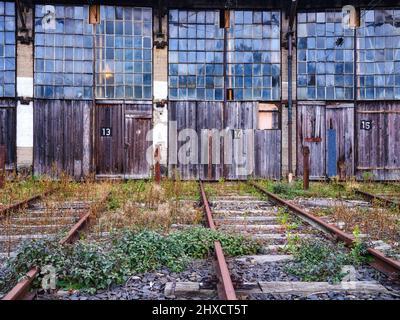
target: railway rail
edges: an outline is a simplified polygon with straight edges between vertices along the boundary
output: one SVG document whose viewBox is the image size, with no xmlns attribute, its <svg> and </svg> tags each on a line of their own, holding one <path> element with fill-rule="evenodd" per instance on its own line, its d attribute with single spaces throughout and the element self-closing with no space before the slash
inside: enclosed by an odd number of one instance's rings
<svg viewBox="0 0 400 320">
<path fill-rule="evenodd" d="M 215 243 L 215 268 L 218 278 L 218 298 L 225 300 L 235 300 L 247 295 L 263 293 L 280 293 L 289 292 L 294 293 L 307 290 L 311 292 L 330 288 L 334 291 L 353 292 L 385 292 L 385 288 L 379 284 L 366 281 L 357 281 L 353 278 L 347 283 L 341 283 L 337 286 L 326 283 L 312 283 L 273 281 L 260 282 L 256 284 L 239 278 L 247 278 L 246 270 L 233 271 L 238 266 L 231 266 L 239 261 L 245 264 L 246 260 L 252 259 L 261 263 L 266 262 L 277 262 L 289 260 L 289 256 L 277 252 L 284 247 L 287 240 L 281 231 L 279 225 L 275 225 L 273 221 L 276 217 L 277 208 L 273 204 L 289 209 L 296 216 L 310 225 L 315 232 L 302 229 L 297 236 L 304 237 L 323 237 L 327 235 L 329 240 L 338 240 L 344 242 L 346 246 L 351 247 L 354 243 L 355 238 L 321 219 L 310 214 L 304 210 L 266 190 L 255 183 L 248 183 L 262 194 L 268 197 L 270 201 L 258 201 L 249 196 L 241 197 L 234 194 L 229 197 L 217 197 L 210 205 L 202 182 L 200 180 L 200 193 L 207 224 L 212 229 L 228 230 L 261 239 L 267 239 L 274 243 L 264 247 L 264 252 L 269 254 L 235 259 L 229 259 L 225 258 L 220 244 Z M 378 250 L 368 247 L 368 252 L 373 258 L 370 265 L 389 277 L 390 281 L 400 281 L 400 263 L 386 256 Z M 243 208 L 246 210 L 234 210 L 238 208 Z M 229 213 L 226 217 L 222 212 Z M 247 210 L 246 216 L 241 216 Z"/>
<path fill-rule="evenodd" d="M 70 227 L 70 228 L 65 237 L 60 240 L 60 244 L 71 244 L 78 240 L 81 232 L 83 232 L 87 227 L 93 213 L 101 209 L 105 204 L 111 192 L 107 191 L 99 200 L 92 203 L 79 201 L 77 202 L 61 202 L 53 209 L 55 214 L 48 218 L 53 221 L 63 219 L 65 223 L 58 226 L 57 231 L 61 230 L 60 228 Z M 30 288 L 34 280 L 40 272 L 39 267 L 34 267 L 29 270 L 24 278 L 16 284 L 16 286 L 3 297 L 2 300 L 31 300 L 34 298 L 34 294 L 29 293 Z M 45 197 L 43 196 L 30 201 L 31 207 L 27 209 L 29 217 L 24 219 L 42 222 L 43 217 L 43 207 L 39 202 L 39 205 L 32 205 L 32 202 Z M 22 235 L 19 239 L 24 239 L 35 238 L 35 235 Z M 66 216 L 64 215 L 60 216 L 59 214 L 64 212 L 73 213 Z M 18 219 L 18 217 L 13 217 L 10 219 Z M 47 236 L 51 236 L 56 234 L 44 235 Z M 14 244 L 15 247 L 20 241 Z"/>
<path fill-rule="evenodd" d="M 255 183 L 249 183 L 255 188 L 275 201 L 285 206 L 300 217 L 312 225 L 321 230 L 332 235 L 339 240 L 345 243 L 346 245 L 351 247 L 354 243 L 354 236 L 346 233 L 334 226 L 325 222 L 325 221 L 308 213 L 302 209 L 281 198 L 274 194 L 269 192 L 257 184 Z M 380 251 L 372 248 L 368 248 L 368 252 L 374 259 L 370 264 L 379 271 L 385 274 L 392 279 L 400 279 L 400 262 L 387 257 Z"/>
<path fill-rule="evenodd" d="M 377 202 L 381 203 L 386 206 L 391 207 L 396 207 L 400 209 L 400 198 L 399 193 L 398 195 L 397 193 L 395 198 L 394 195 L 389 195 L 381 194 L 383 195 L 377 194 L 372 194 L 372 193 L 360 190 L 355 190 L 355 193 L 367 199 L 371 202 L 377 201 Z"/>
<path fill-rule="evenodd" d="M 344 295 L 349 293 L 378 295 L 392 294 L 378 281 L 359 279 L 353 275 L 344 282 L 337 284 L 331 284 L 327 282 L 304 282 L 283 277 L 279 275 L 277 280 L 274 276 L 276 265 L 290 261 L 293 257 L 285 249 L 289 241 L 289 236 L 294 236 L 302 239 L 311 238 L 321 239 L 326 241 L 335 240 L 343 242 L 349 247 L 354 246 L 354 237 L 320 218 L 268 191 L 256 183 L 248 182 L 250 186 L 269 199 L 262 199 L 249 192 L 244 195 L 240 195 L 236 192 L 225 192 L 221 195 L 217 195 L 210 201 L 207 196 L 204 183 L 199 180 L 199 187 L 200 197 L 207 225 L 210 229 L 243 235 L 257 240 L 263 243 L 262 252 L 257 255 L 240 257 L 225 257 L 222 246 L 219 241 L 214 242 L 213 272 L 217 277 L 217 288 L 218 298 L 222 300 L 257 299 L 268 299 L 275 295 L 308 294 L 331 291 L 340 292 Z M 66 236 L 62 239 L 60 243 L 72 243 L 79 239 L 79 233 L 85 230 L 94 211 L 98 211 L 107 200 L 109 193 L 105 193 L 101 199 L 85 207 L 81 207 L 80 213 L 74 222 Z M 373 248 L 368 248 L 369 253 L 373 259 L 369 265 L 388 276 L 391 283 L 400 280 L 400 262 L 386 256 L 381 252 Z M 33 295 L 29 293 L 32 282 L 41 271 L 37 268 L 32 268 L 23 280 L 18 283 L 2 300 L 32 299 Z M 306 222 L 290 235 L 278 220 L 282 208 L 291 211 L 296 219 Z M 175 285 L 171 295 L 175 294 Z M 181 290 L 182 295 L 186 294 Z"/>
<path fill-rule="evenodd" d="M 33 203 L 42 199 L 51 194 L 57 190 L 57 188 L 52 188 L 40 194 L 35 195 L 31 197 L 21 201 L 19 201 L 16 203 L 11 204 L 0 209 L 0 219 L 4 218 L 5 217 L 10 213 L 23 208 Z"/>
</svg>

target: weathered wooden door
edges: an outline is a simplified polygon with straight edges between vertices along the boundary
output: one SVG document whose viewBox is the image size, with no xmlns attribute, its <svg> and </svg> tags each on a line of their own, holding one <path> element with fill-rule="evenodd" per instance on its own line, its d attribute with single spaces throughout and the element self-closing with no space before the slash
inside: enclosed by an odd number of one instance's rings
<svg viewBox="0 0 400 320">
<path fill-rule="evenodd" d="M 152 141 L 147 141 L 148 132 L 151 130 L 152 108 L 152 104 L 104 104 L 98 103 L 96 106 L 96 126 L 95 130 L 96 138 L 96 174 L 100 177 L 116 177 L 132 179 L 148 178 L 151 174 L 151 163 L 148 163 L 146 155 L 150 146 L 152 145 Z"/>
<path fill-rule="evenodd" d="M 120 104 L 97 104 L 95 112 L 96 114 L 96 125 L 95 129 L 96 143 L 96 174 L 102 176 L 121 175 L 123 174 L 124 158 L 123 134 L 124 128 L 124 123 L 123 106 Z"/>
<path fill-rule="evenodd" d="M 377 180 L 400 180 L 400 103 L 379 101 L 379 103 L 375 102 L 362 102 L 357 105 L 356 127 L 357 139 L 357 160 L 356 162 L 357 178 L 364 179 L 366 174 L 370 175 Z"/>
<path fill-rule="evenodd" d="M 326 164 L 327 168 L 326 171 L 328 177 L 338 176 L 342 179 L 348 178 L 354 175 L 354 104 L 335 103 L 326 106 Z"/>
<path fill-rule="evenodd" d="M 304 104 L 298 105 L 297 112 L 297 175 L 303 175 L 303 149 L 306 145 L 310 150 L 310 179 L 321 179 L 325 178 L 325 169 L 326 165 L 325 158 L 325 105 L 319 104 Z"/>
<path fill-rule="evenodd" d="M 3 99 L 5 100 L 0 100 L 0 145 L 6 145 L 6 168 L 12 168 L 16 163 L 16 113 L 15 102 L 10 99 L 9 100 Z"/>
<path fill-rule="evenodd" d="M 151 105 L 130 105 L 125 107 L 125 136 L 124 140 L 125 154 L 125 178 L 138 179 L 149 178 L 151 174 L 151 162 L 153 158 L 152 145 L 151 137 L 147 136 L 150 134 L 152 117 L 152 112 Z"/>
</svg>

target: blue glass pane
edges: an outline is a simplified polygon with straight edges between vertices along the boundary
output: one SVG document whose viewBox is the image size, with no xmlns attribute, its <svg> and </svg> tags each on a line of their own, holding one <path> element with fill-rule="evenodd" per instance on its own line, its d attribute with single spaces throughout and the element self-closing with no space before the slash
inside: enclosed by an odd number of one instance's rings
<svg viewBox="0 0 400 320">
<path fill-rule="evenodd" d="M 352 80 L 354 76 L 354 44 L 353 42 L 354 32 L 347 32 L 342 28 L 340 15 L 340 11 L 327 10 L 318 12 L 298 13 L 297 25 L 298 38 L 297 64 L 298 98 L 309 100 L 336 100 L 353 99 L 353 88 L 354 84 Z"/>
<path fill-rule="evenodd" d="M 358 94 L 358 98 L 370 100 L 379 99 L 398 99 L 397 93 L 400 86 L 396 79 L 400 75 L 399 54 L 398 44 L 400 40 L 400 26 L 399 21 L 400 13 L 400 9 L 395 10 L 389 9 L 386 10 L 378 9 L 361 11 L 361 26 L 357 32 L 358 55 L 357 70 L 358 70 L 357 81 L 359 85 Z M 349 53 L 345 54 L 344 60 L 347 61 Z M 346 63 L 345 69 L 349 69 L 349 67 Z"/>
<path fill-rule="evenodd" d="M 16 59 L 16 52 L 15 45 L 16 41 L 15 37 L 16 23 L 15 18 L 15 3 L 11 2 L 5 2 L 1 1 L 0 4 L 0 97 L 15 97 L 15 81 Z"/>
</svg>

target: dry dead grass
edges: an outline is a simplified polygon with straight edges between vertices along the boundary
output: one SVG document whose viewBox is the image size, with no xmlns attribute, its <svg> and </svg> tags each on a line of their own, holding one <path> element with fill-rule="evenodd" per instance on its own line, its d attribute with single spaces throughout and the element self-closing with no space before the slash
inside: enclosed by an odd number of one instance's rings
<svg viewBox="0 0 400 320">
<path fill-rule="evenodd" d="M 165 181 L 160 185 L 153 182 L 132 182 L 125 184 L 115 186 L 113 190 L 113 195 L 111 200 L 112 206 L 108 211 L 101 214 L 93 228 L 94 232 L 109 232 L 121 228 L 137 230 L 148 229 L 164 232 L 169 232 L 172 225 L 189 225 L 198 224 L 202 219 L 202 212 L 196 208 L 193 196 L 193 189 L 196 184 L 183 182 L 179 181 Z"/>
<path fill-rule="evenodd" d="M 400 213 L 398 209 L 383 208 L 375 205 L 371 208 L 349 208 L 341 206 L 333 208 L 332 213 L 330 217 L 335 221 L 343 225 L 343 229 L 347 232 L 352 233 L 357 226 L 360 228 L 361 233 L 368 235 L 368 240 L 382 240 L 395 246 L 399 246 L 400 240 Z"/>
</svg>

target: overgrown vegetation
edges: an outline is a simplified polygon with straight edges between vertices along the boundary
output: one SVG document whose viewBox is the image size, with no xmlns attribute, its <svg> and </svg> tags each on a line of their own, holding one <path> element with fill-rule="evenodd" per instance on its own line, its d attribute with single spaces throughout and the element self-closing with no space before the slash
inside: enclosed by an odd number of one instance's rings
<svg viewBox="0 0 400 320">
<path fill-rule="evenodd" d="M 342 206 L 337 206 L 333 208 L 330 216 L 329 217 L 335 221 L 341 223 L 344 231 L 352 233 L 355 228 L 361 233 L 368 235 L 368 240 L 382 240 L 387 242 L 396 247 L 399 247 L 400 239 L 400 210 L 397 208 L 386 208 L 382 207 L 378 204 L 374 203 L 372 208 L 364 207 L 357 207 L 349 208 Z"/>
<path fill-rule="evenodd" d="M 333 180 L 329 183 L 315 182 L 311 182 L 309 190 L 303 190 L 303 180 L 295 180 L 291 183 L 283 182 L 277 182 L 265 180 L 258 182 L 269 191 L 278 195 L 286 199 L 293 199 L 297 197 L 311 197 L 348 198 L 355 198 L 354 189 L 351 183 L 345 184 L 340 184 L 337 180 Z"/>
<path fill-rule="evenodd" d="M 191 259 L 207 257 L 216 240 L 220 241 L 226 255 L 232 256 L 246 254 L 254 254 L 260 249 L 257 243 L 239 236 L 226 235 L 220 232 L 198 227 L 176 232 L 167 236 L 151 231 L 134 232 L 127 230 L 116 233 L 111 236 L 112 241 L 107 244 L 80 241 L 74 245 L 60 245 L 57 241 L 37 240 L 25 243 L 20 249 L 16 257 L 8 261 L 7 270 L 2 271 L 5 276 L 0 281 L 0 292 L 6 291 L 11 279 L 15 281 L 22 276 L 33 266 L 43 267 L 49 264 L 56 269 L 58 286 L 67 289 L 80 289 L 90 292 L 107 288 L 113 284 L 121 284 L 134 274 L 156 270 L 162 267 L 166 267 L 175 272 L 183 271 Z"/>
<path fill-rule="evenodd" d="M 132 181 L 115 185 L 108 203 L 108 211 L 100 216 L 94 229 L 96 232 L 109 231 L 121 228 L 129 228 L 136 231 L 146 229 L 167 232 L 173 224 L 188 225 L 199 224 L 202 219 L 202 213 L 193 205 L 194 195 L 198 195 L 198 185 L 195 181 L 191 182 L 183 182 L 179 180 L 165 180 L 162 184 L 158 185 L 152 181 L 147 182 L 143 181 Z"/>
<path fill-rule="evenodd" d="M 360 242 L 355 243 L 354 247 L 349 253 L 342 244 L 336 245 L 326 241 L 311 239 L 304 240 L 296 241 L 297 245 L 291 244 L 290 251 L 294 256 L 294 261 L 287 264 L 285 268 L 287 272 L 298 277 L 303 281 L 317 281 L 340 282 L 346 274 L 341 271 L 344 265 L 359 265 L 367 261 L 366 254 L 367 254 L 366 247 Z"/>
<path fill-rule="evenodd" d="M 31 177 L 27 178 L 16 174 L 6 180 L 4 187 L 0 191 L 0 208 L 25 199 L 33 196 L 37 194 L 41 193 L 50 188 L 53 183 L 51 181 L 43 179 L 38 179 Z"/>
</svg>

